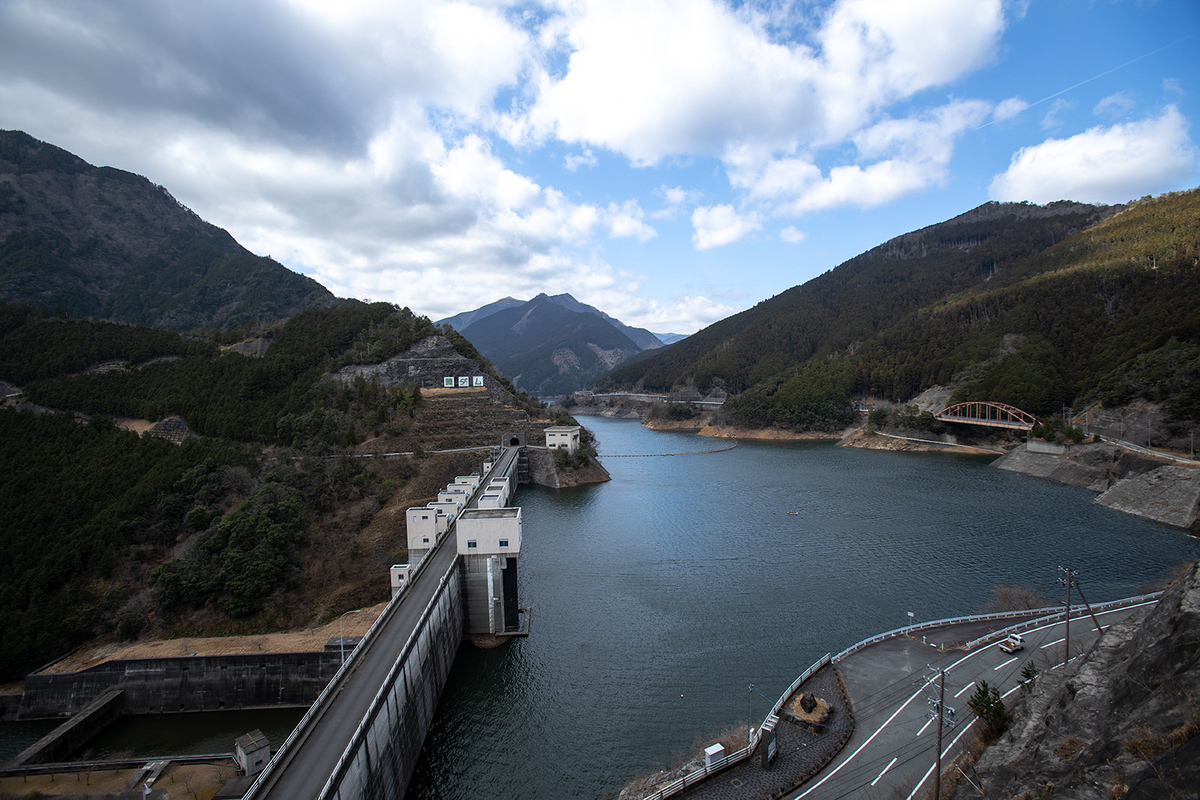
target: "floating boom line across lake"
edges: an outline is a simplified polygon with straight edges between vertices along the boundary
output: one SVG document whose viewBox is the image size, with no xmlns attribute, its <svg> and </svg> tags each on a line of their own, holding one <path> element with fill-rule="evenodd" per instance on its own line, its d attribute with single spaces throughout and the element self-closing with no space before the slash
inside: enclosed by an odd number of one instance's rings
<svg viewBox="0 0 1200 800">
<path fill-rule="evenodd" d="M 648 457 L 663 457 L 707 454 L 725 452 L 736 448 L 737 444 L 736 439 L 732 445 L 723 448 L 699 451 L 693 451 L 674 453 L 623 454 L 601 454 L 602 459 L 619 458 Z"/>
</svg>

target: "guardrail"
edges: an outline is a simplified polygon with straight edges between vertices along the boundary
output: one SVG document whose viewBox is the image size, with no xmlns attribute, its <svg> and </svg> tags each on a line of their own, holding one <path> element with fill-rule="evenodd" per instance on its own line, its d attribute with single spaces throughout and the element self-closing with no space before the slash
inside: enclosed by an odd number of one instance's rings
<svg viewBox="0 0 1200 800">
<path fill-rule="evenodd" d="M 967 622 L 976 622 L 1032 616 L 1033 618 L 986 634 L 963 645 L 968 650 L 984 642 L 1065 614 L 1065 609 L 1061 607 L 1040 608 L 978 615 L 966 615 L 920 623 L 888 631 L 857 642 L 834 656 L 826 654 L 797 677 L 776 702 L 764 720 L 777 717 L 784 703 L 799 687 L 822 667 L 840 662 L 855 652 L 886 639 L 943 626 Z M 714 764 L 689 773 L 646 796 L 643 800 L 664 800 L 749 757 L 753 752 L 761 736 L 761 726 L 752 733 L 747 747 L 728 755 Z M 1092 610 L 1105 610 L 1154 600 L 1162 596 L 1162 591 L 1091 605 Z M 1088 607 L 1076 604 L 1070 611 L 1084 613 Z"/>
<path fill-rule="evenodd" d="M 963 648 L 969 650 L 992 639 L 999 638 L 1065 615 L 1065 609 L 1059 608 L 1055 613 L 1029 620 L 1023 621 L 999 630 L 993 631 L 964 644 Z M 1112 601 L 1091 605 L 1091 611 L 1104 611 L 1129 605 L 1135 605 L 1159 599 L 1163 595 L 1162 591 Z M 1088 612 L 1088 606 L 1080 604 L 1071 607 L 1072 613 L 1079 612 L 1081 616 Z"/>
<path fill-rule="evenodd" d="M 245 800 L 252 800 L 277 770 L 287 767 L 295 751 L 307 737 L 312 728 L 326 712 L 330 699 L 340 691 L 349 675 L 356 668 L 369 647 L 409 593 L 411 587 L 432 558 L 424 558 L 413 571 L 411 576 L 399 593 L 389 601 L 388 605 L 371 626 L 367 633 L 355 647 L 277 751 L 243 796 Z"/>
<path fill-rule="evenodd" d="M 761 738 L 761 724 L 751 735 L 747 746 L 718 760 L 710 766 L 706 764 L 700 769 L 687 774 L 664 786 L 651 795 L 646 796 L 643 800 L 661 800 L 679 793 L 712 775 L 745 760 L 751 756 Z M 773 717 L 777 717 L 779 711 L 789 696 L 793 693 L 807 680 L 821 668 L 830 663 L 831 658 L 830 654 L 826 654 L 801 674 L 780 697 L 764 719 L 764 723 Z"/>
<path fill-rule="evenodd" d="M 453 538 L 454 525 L 452 524 L 441 541 L 414 569 L 400 592 L 394 596 L 329 682 L 311 706 L 243 796 L 243 800 L 253 800 L 275 772 L 286 767 L 301 743 L 308 737 L 312 728 L 326 712 L 330 698 L 340 692 L 349 675 L 357 666 L 382 629 L 394 615 L 399 606 L 408 596 L 417 579 L 425 570 L 435 552 Z M 499 469 L 498 462 L 481 482 L 480 487 L 487 486 L 487 479 Z M 434 594 L 435 598 L 441 593 L 441 585 Z M 472 498 L 481 491 L 477 489 L 472 494 Z"/>
<path fill-rule="evenodd" d="M 319 799 L 329 797 L 331 789 L 339 783 L 344 774 L 348 761 L 353 758 L 390 691 L 395 683 L 398 675 L 434 609 L 441 600 L 447 585 L 455 574 L 455 570 L 450 568 L 442 578 L 430 601 L 426 606 L 408 639 L 400 650 L 386 678 L 373 698 L 367 712 L 360 721 L 330 776 L 317 796 Z"/>
</svg>

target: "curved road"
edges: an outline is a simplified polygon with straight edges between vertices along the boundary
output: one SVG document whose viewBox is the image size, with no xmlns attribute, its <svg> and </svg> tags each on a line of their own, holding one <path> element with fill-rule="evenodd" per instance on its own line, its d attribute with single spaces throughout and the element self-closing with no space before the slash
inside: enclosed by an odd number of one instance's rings
<svg viewBox="0 0 1200 800">
<path fill-rule="evenodd" d="M 928 643 L 905 637 L 890 638 L 851 655 L 838 664 L 855 708 L 856 728 L 838 757 L 800 790 L 787 795 L 795 800 L 833 800 L 846 797 L 915 798 L 931 790 L 935 759 L 936 727 L 930 703 L 937 695 L 937 669 L 945 669 L 945 706 L 955 709 L 955 723 L 943 728 L 943 768 L 947 766 L 977 722 L 966 702 L 982 680 L 1008 698 L 1020 688 L 1018 683 L 1025 664 L 1032 660 L 1040 672 L 1062 667 L 1064 653 L 1062 620 L 1024 630 L 1025 650 L 1009 655 L 999 649 L 999 640 L 966 653 L 958 650 L 940 654 L 934 644 L 966 640 L 987 631 L 984 623 L 965 623 L 927 631 Z M 1071 660 L 1087 650 L 1098 637 L 1090 616 L 1071 619 Z M 1101 625 L 1107 628 L 1157 601 L 1096 613 Z"/>
</svg>

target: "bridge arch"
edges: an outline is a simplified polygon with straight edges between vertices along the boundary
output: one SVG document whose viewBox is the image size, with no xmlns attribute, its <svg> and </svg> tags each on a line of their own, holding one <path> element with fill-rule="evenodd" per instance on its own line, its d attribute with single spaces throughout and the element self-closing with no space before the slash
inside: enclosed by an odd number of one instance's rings
<svg viewBox="0 0 1200 800">
<path fill-rule="evenodd" d="M 1007 404 L 988 401 L 971 401 L 950 406 L 935 416 L 942 421 L 1028 431 L 1038 422 L 1034 416 L 1016 407 Z"/>
</svg>

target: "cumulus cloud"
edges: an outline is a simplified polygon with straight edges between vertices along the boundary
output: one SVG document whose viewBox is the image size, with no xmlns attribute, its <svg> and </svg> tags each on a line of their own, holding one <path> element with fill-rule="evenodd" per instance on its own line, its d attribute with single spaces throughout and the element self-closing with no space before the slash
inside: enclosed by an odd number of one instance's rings
<svg viewBox="0 0 1200 800">
<path fill-rule="evenodd" d="M 704 251 L 743 240 L 771 217 L 842 206 L 876 206 L 944 181 L 957 138 L 978 121 L 1020 113 L 1017 97 L 998 104 L 954 100 L 932 111 L 914 95 L 954 83 L 991 61 L 1006 25 L 1002 0 L 909 0 L 831 0 L 822 4 L 732 4 L 717 0 L 538 0 L 518 6 L 495 0 L 352 0 L 168 5 L 155 0 L 59 4 L 13 0 L 0 4 L 0 103 L 6 122 L 89 158 L 145 174 L 250 247 L 314 276 L 340 294 L 397 301 L 438 317 L 509 294 L 561 291 L 610 300 L 603 306 L 662 329 L 690 330 L 736 308 L 705 298 L 699 287 L 678 301 L 641 299 L 643 277 L 616 270 L 600 256 L 607 238 L 644 243 L 660 235 L 651 222 L 691 218 L 693 246 Z M 630 198 L 603 170 L 574 175 L 599 163 L 679 166 L 714 157 L 735 198 L 674 184 L 696 176 L 644 179 L 663 200 Z M 790 225 L 779 233 L 786 242 L 804 235 Z"/>
<path fill-rule="evenodd" d="M 652 227 L 644 222 L 645 214 L 637 200 L 629 200 L 619 206 L 615 203 L 610 203 L 605 213 L 605 220 L 610 234 L 613 238 L 632 237 L 644 242 L 657 236 L 657 231 Z"/>
<path fill-rule="evenodd" d="M 1020 97 L 1013 97 L 1001 101 L 993 110 L 993 119 L 997 121 L 1002 121 L 1015 117 L 1031 105 Z"/>
<path fill-rule="evenodd" d="M 826 174 L 808 157 L 783 157 L 758 165 L 744 150 L 727 155 L 731 184 L 748 191 L 749 199 L 773 202 L 773 213 L 780 215 L 799 215 L 818 210 L 848 206 L 867 208 L 887 203 L 945 180 L 956 139 L 966 131 L 973 129 L 993 112 L 989 104 L 979 101 L 956 101 L 919 116 L 900 119 L 885 119 L 858 132 L 853 138 L 862 163 L 832 167 Z"/>
<path fill-rule="evenodd" d="M 780 239 L 786 243 L 795 244 L 803 242 L 807 235 L 793 226 L 789 225 L 784 228 L 780 231 Z"/>
<path fill-rule="evenodd" d="M 1175 106 L 1168 106 L 1160 116 L 1108 127 L 1098 126 L 1066 139 L 1048 139 L 1039 145 L 1023 148 L 1015 153 L 1008 169 L 994 178 L 990 186 L 991 197 L 998 200 L 1044 203 L 1062 199 L 1100 203 L 1119 203 L 1172 186 L 1183 176 L 1192 175 L 1196 167 L 1196 151 L 1188 135 L 1189 124 Z"/>
<path fill-rule="evenodd" d="M 568 154 L 564 159 L 564 168 L 572 172 L 578 170 L 580 166 L 589 167 L 593 166 L 597 163 L 597 159 L 590 148 L 586 148 L 580 153 Z"/>
<path fill-rule="evenodd" d="M 739 240 L 753 231 L 760 230 L 762 226 L 757 213 L 753 212 L 743 215 L 738 214 L 732 206 L 723 204 L 711 207 L 698 207 L 694 210 L 691 218 L 694 230 L 692 241 L 697 250 L 705 250 L 730 244 Z"/>
<path fill-rule="evenodd" d="M 676 154 L 722 155 L 730 142 L 742 142 L 772 150 L 790 150 L 801 142 L 835 142 L 861 126 L 875 108 L 927 88 L 949 82 L 989 61 L 1005 24 L 1000 0 L 966 4 L 949 0 L 923 0 L 899 4 L 885 0 L 843 0 L 807 22 L 815 29 L 814 44 L 778 42 L 755 14 L 740 14 L 716 0 L 667 0 L 652 5 L 634 0 L 586 0 L 563 4 L 555 40 L 567 65 L 560 75 L 543 69 L 536 83 L 536 96 L 528 110 L 511 115 L 505 128 L 510 138 L 557 139 L 602 146 L 625 155 L 636 165 L 651 165 Z"/>
<path fill-rule="evenodd" d="M 1126 91 L 1121 91 L 1105 97 L 1098 102 L 1093 110 L 1095 115 L 1112 119 L 1116 119 L 1126 116 L 1133 110 L 1135 103 L 1133 95 Z"/>
</svg>

